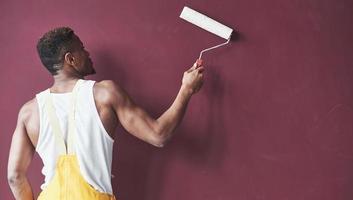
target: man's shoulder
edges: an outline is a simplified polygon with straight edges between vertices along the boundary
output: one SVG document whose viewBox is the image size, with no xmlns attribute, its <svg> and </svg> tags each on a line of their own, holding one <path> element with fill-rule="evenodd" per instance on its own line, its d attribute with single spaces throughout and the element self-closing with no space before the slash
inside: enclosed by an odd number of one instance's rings
<svg viewBox="0 0 353 200">
<path fill-rule="evenodd" d="M 104 80 L 95 82 L 94 87 L 93 86 L 94 94 L 95 98 L 98 98 L 103 101 L 111 102 L 117 99 L 115 98 L 118 97 L 122 95 L 124 95 L 122 91 L 123 91 L 119 84 L 112 80 Z"/>
<path fill-rule="evenodd" d="M 35 98 L 32 99 L 24 103 L 21 107 L 18 114 L 18 119 L 24 122 L 27 122 L 31 116 L 32 114 L 36 113 L 38 108 L 37 105 L 37 99 Z"/>
<path fill-rule="evenodd" d="M 112 80 L 103 80 L 101 81 L 96 81 L 95 85 L 94 87 L 100 90 L 110 90 L 114 88 L 112 87 L 116 87 L 114 86 L 118 84 L 116 83 Z"/>
</svg>

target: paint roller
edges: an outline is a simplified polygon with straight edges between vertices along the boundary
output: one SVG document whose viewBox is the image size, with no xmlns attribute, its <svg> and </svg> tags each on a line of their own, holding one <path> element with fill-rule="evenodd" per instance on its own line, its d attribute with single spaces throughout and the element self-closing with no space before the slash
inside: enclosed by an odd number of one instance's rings
<svg viewBox="0 0 353 200">
<path fill-rule="evenodd" d="M 185 6 L 182 11 L 179 17 L 201 28 L 227 40 L 227 41 L 221 44 L 205 49 L 201 51 L 198 59 L 197 60 L 197 64 L 200 65 L 202 64 L 202 59 L 201 61 L 202 54 L 208 51 L 213 49 L 218 48 L 227 44 L 230 42 L 231 35 L 233 31 L 234 30 L 230 28 L 194 10 L 186 6 Z"/>
</svg>

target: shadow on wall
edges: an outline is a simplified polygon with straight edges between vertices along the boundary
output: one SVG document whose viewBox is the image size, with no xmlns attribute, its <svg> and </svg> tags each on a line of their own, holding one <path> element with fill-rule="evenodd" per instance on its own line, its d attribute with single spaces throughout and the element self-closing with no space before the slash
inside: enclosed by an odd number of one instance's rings
<svg viewBox="0 0 353 200">
<path fill-rule="evenodd" d="M 224 156 L 224 150 L 225 146 L 224 137 L 219 136 L 224 132 L 223 127 L 224 119 L 223 121 L 224 116 L 222 112 L 222 104 L 225 96 L 224 89 L 224 82 L 221 80 L 219 72 L 215 70 L 221 66 L 208 66 L 208 73 L 213 75 L 208 77 L 203 89 L 204 97 L 201 97 L 206 100 L 205 107 L 208 111 L 203 110 L 202 112 L 207 112 L 207 114 L 204 113 L 205 119 L 201 120 L 205 126 L 201 128 L 188 125 L 183 126 L 181 130 L 178 131 L 182 133 L 178 139 L 177 144 L 174 152 L 186 158 L 189 162 L 193 162 L 198 165 L 215 166 L 223 160 Z"/>
<path fill-rule="evenodd" d="M 216 70 L 223 66 L 210 65 L 207 72 L 213 76 L 205 77 L 206 81 L 201 93 L 204 109 L 201 111 L 205 117 L 195 124 L 191 124 L 183 120 L 182 125 L 176 129 L 177 133 L 167 146 L 161 150 L 141 141 L 142 145 L 133 137 L 129 134 L 119 125 L 116 134 L 116 143 L 114 149 L 114 153 L 112 173 L 116 177 L 112 179 L 114 191 L 118 199 L 133 199 L 156 200 L 162 200 L 162 196 L 161 192 L 167 187 L 163 182 L 164 178 L 164 174 L 168 173 L 168 162 L 175 157 L 179 157 L 185 160 L 186 164 L 198 167 L 202 166 L 202 170 L 217 170 L 222 164 L 225 158 L 226 140 L 224 133 L 224 113 L 223 102 L 226 97 L 225 90 L 226 83 L 222 81 L 220 72 Z M 107 79 L 118 80 L 123 87 L 129 85 L 126 73 L 127 68 L 121 67 L 120 62 L 112 55 L 107 51 L 100 51 L 96 52 L 99 67 L 97 76 L 101 79 Z M 163 102 L 158 102 L 158 99 L 144 98 L 144 109 L 151 111 L 152 115 L 158 113 L 156 106 L 163 105 Z M 237 41 L 241 36 L 236 33 L 232 38 L 232 42 Z M 186 112 L 190 112 L 190 108 Z"/>
<path fill-rule="evenodd" d="M 126 68 L 121 67 L 121 62 L 118 61 L 117 56 L 112 55 L 108 50 L 97 50 L 99 51 L 94 51 L 93 53 L 96 57 L 96 62 L 95 66 L 99 65 L 96 68 L 97 74 L 95 75 L 98 79 L 99 80 L 118 80 L 120 85 L 121 83 L 123 86 L 125 82 L 126 84 Z"/>
<path fill-rule="evenodd" d="M 131 171 L 128 172 L 132 178 L 129 183 L 125 182 L 121 184 L 130 184 L 130 188 L 135 188 L 135 191 L 130 191 L 131 193 L 121 198 L 132 199 L 157 200 L 163 200 L 162 191 L 166 191 L 166 187 L 175 187 L 172 185 L 164 183 L 165 178 L 170 172 L 170 163 L 177 157 L 184 162 L 182 165 L 186 165 L 193 169 L 198 168 L 202 168 L 203 172 L 207 170 L 213 171 L 218 169 L 222 164 L 225 157 L 225 143 L 226 137 L 219 137 L 225 130 L 218 128 L 223 126 L 223 118 L 222 109 L 218 109 L 222 103 L 224 96 L 224 84 L 221 80 L 219 75 L 216 70 L 209 71 L 212 75 L 203 89 L 204 96 L 199 98 L 208 99 L 204 105 L 208 110 L 208 113 L 203 115 L 205 118 L 199 120 L 202 122 L 189 123 L 184 119 L 180 127 L 175 130 L 177 132 L 170 142 L 161 150 L 155 150 L 147 147 L 144 154 L 149 158 L 143 158 L 144 162 L 139 167 L 137 171 L 140 175 L 138 176 Z M 162 154 L 156 162 L 156 154 Z M 151 180 L 143 180 L 148 177 Z M 142 159 L 137 157 L 131 159 Z M 209 68 L 216 68 L 215 65 Z M 127 191 L 121 190 L 124 194 Z M 180 194 L 181 199 L 184 194 Z M 147 174 L 153 171 L 153 174 Z"/>
<path fill-rule="evenodd" d="M 209 76 L 205 77 L 205 84 L 203 90 L 204 98 L 206 102 L 205 107 L 206 110 L 202 110 L 201 116 L 206 116 L 206 118 L 203 122 L 204 126 L 203 130 L 198 130 L 191 126 L 184 127 L 179 131 L 182 133 L 178 139 L 178 145 L 176 145 L 175 152 L 186 158 L 188 162 L 192 162 L 199 165 L 206 166 L 209 168 L 216 169 L 220 166 L 225 158 L 226 140 L 224 133 L 226 131 L 224 128 L 224 112 L 225 108 L 223 107 L 225 98 L 233 95 L 229 93 L 233 91 L 229 89 L 227 95 L 225 87 L 226 83 L 222 79 L 222 75 L 218 69 L 225 66 L 220 66 L 213 64 L 207 65 L 207 72 Z M 231 42 L 235 42 L 244 37 L 239 32 L 233 32 L 231 39 Z M 225 52 L 228 48 L 220 48 Z M 190 137 L 192 135 L 196 136 L 194 138 Z"/>
<path fill-rule="evenodd" d="M 112 183 L 114 193 L 118 199 L 146 199 L 145 191 L 149 180 L 148 174 L 150 171 L 151 161 L 154 151 L 159 151 L 159 149 L 151 148 L 149 144 L 143 145 L 143 142 L 135 138 L 125 131 L 123 127 L 119 123 L 115 134 L 115 138 L 113 156 L 112 173 L 114 176 Z M 132 84 L 134 80 L 127 78 L 128 63 L 126 61 L 120 62 L 117 58 L 125 57 L 123 55 L 115 56 L 108 50 L 99 50 L 92 53 L 96 56 L 97 70 L 96 76 L 98 80 L 113 80 L 125 89 L 129 88 L 128 86 Z M 155 104 L 160 106 L 160 104 L 154 100 L 149 105 Z M 127 48 L 123 53 L 129 52 Z M 125 63 L 123 67 L 121 63 Z M 144 109 L 149 110 L 148 107 Z"/>
</svg>

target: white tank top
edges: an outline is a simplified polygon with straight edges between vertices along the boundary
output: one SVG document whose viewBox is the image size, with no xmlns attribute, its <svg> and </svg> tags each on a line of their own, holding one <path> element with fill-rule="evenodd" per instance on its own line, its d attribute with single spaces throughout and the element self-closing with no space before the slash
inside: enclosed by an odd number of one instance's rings
<svg viewBox="0 0 353 200">
<path fill-rule="evenodd" d="M 106 131 L 102 123 L 95 104 L 93 93 L 93 86 L 96 81 L 88 80 L 84 80 L 80 85 L 77 96 L 75 116 L 75 122 L 76 128 L 74 150 L 77 157 L 81 173 L 84 178 L 92 187 L 101 192 L 113 194 L 111 183 L 111 172 L 113 148 L 114 141 Z M 45 100 L 45 95 L 52 95 L 53 102 L 57 116 L 59 120 L 61 129 L 64 134 L 65 144 L 67 140 L 68 124 L 68 118 L 70 102 L 70 93 L 51 93 L 48 89 L 36 94 L 36 98 L 39 106 L 40 127 L 38 140 L 36 150 L 40 156 L 44 165 L 41 173 L 45 176 L 44 182 L 41 186 L 41 189 L 44 189 L 54 176 L 57 158 L 61 154 L 60 149 L 55 141 L 49 121 L 48 114 L 44 112 Z"/>
</svg>

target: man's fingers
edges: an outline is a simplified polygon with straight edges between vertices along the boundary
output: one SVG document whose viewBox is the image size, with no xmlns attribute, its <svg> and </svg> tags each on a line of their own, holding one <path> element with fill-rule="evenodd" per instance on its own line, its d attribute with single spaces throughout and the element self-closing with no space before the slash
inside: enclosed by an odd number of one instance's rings
<svg viewBox="0 0 353 200">
<path fill-rule="evenodd" d="M 198 75 L 200 82 L 203 82 L 203 74 L 199 73 Z"/>
<path fill-rule="evenodd" d="M 202 73 L 204 69 L 202 66 L 202 60 L 197 60 L 190 69 L 187 70 L 187 72 L 191 72 L 195 70 L 199 70 L 200 73 Z M 200 68 L 202 68 L 201 72 L 200 69 Z"/>
<path fill-rule="evenodd" d="M 191 72 L 199 75 L 202 75 L 203 71 L 205 70 L 204 67 L 200 67 Z"/>
<path fill-rule="evenodd" d="M 198 66 L 199 65 L 195 62 L 191 68 L 193 70 L 195 70 Z"/>
<path fill-rule="evenodd" d="M 201 67 L 197 68 L 198 72 L 201 73 L 205 70 L 204 67 Z"/>
<path fill-rule="evenodd" d="M 194 64 L 191 68 L 187 70 L 187 72 L 191 72 L 196 69 L 197 65 L 195 62 Z"/>
</svg>

